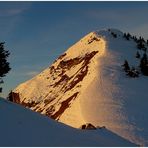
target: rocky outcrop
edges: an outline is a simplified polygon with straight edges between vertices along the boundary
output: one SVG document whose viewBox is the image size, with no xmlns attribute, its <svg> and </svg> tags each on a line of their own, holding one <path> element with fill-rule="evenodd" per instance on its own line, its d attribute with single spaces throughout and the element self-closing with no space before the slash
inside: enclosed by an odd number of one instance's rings
<svg viewBox="0 0 148 148">
<path fill-rule="evenodd" d="M 21 101 L 19 94 L 20 93 L 16 93 L 11 91 L 9 94 L 8 100 L 15 103 L 22 105 L 25 107 L 26 107 L 30 108 L 35 106 L 39 103 L 33 102 L 35 101 L 27 102 L 27 103 L 23 101 Z"/>
<path fill-rule="evenodd" d="M 87 124 L 83 124 L 80 128 L 81 129 L 85 130 L 83 129 L 89 130 L 93 130 L 97 129 L 95 126 L 90 123 L 85 123 Z"/>
</svg>

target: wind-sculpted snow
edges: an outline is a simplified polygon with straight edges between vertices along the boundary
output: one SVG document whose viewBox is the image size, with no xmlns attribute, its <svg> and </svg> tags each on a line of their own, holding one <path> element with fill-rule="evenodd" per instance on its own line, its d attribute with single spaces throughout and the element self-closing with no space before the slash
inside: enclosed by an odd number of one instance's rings
<svg viewBox="0 0 148 148">
<path fill-rule="evenodd" d="M 148 102 L 148 95 L 147 91 L 148 77 L 144 76 L 140 73 L 140 77 L 134 78 L 126 76 L 121 65 L 123 66 L 124 60 L 128 60 L 129 64 L 132 66 L 138 67 L 140 60 L 135 57 L 137 50 L 142 55 L 145 51 L 137 49 L 137 44 L 134 39 L 135 38 L 130 37 L 126 39 L 121 31 L 114 29 L 110 29 L 106 30 L 96 31 L 87 35 L 71 47 L 62 55 L 48 68 L 32 79 L 18 86 L 12 93 L 12 100 L 17 103 L 21 104 L 35 111 L 48 116 L 56 120 L 77 128 L 86 123 L 91 123 L 96 126 L 105 126 L 125 138 L 135 143 L 142 145 L 148 145 L 148 129 L 147 125 L 148 121 L 148 110 L 147 106 Z M 17 100 L 14 96 L 19 96 L 18 102 L 14 101 Z"/>
<path fill-rule="evenodd" d="M 77 147 L 84 146 L 82 147 L 93 146 L 136 146 L 136 145 L 130 142 L 115 134 L 107 129 L 85 130 L 76 129 L 55 121 L 47 117 L 40 114 L 34 112 L 23 107 L 13 103 L 0 98 L 0 115 L 1 119 L 0 124 L 0 146 L 3 147 L 44 147 L 42 146 L 51 147 L 49 146 L 54 147 L 54 146 L 59 147 L 67 147 L 73 146 Z"/>
</svg>

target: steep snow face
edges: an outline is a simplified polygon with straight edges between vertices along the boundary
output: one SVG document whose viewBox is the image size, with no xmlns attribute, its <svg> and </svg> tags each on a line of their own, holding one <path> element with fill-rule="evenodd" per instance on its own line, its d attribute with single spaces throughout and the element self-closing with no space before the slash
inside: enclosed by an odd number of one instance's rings
<svg viewBox="0 0 148 148">
<path fill-rule="evenodd" d="M 18 105 L 7 101 L 1 98 L 0 99 L 0 115 L 1 119 L 0 128 L 1 133 L 0 134 L 0 146 L 4 147 L 7 146 L 12 147 L 35 146 L 33 147 L 42 146 L 76 146 L 110 146 L 136 146 L 136 145 L 128 141 L 113 133 L 106 129 L 89 130 L 85 130 L 75 129 L 73 128 L 57 122 L 51 119 L 37 113 L 33 112 Z"/>
<path fill-rule="evenodd" d="M 137 49 L 136 48 L 136 43 L 132 40 L 128 41 L 124 39 L 121 32 L 117 33 L 117 37 L 115 40 L 112 36 L 102 31 L 97 33 L 100 35 L 101 33 L 106 41 L 107 46 L 106 47 L 106 51 L 102 57 L 98 58 L 98 65 L 96 69 L 97 75 L 94 80 L 92 80 L 91 84 L 86 88 L 81 97 L 81 103 L 82 113 L 85 120 L 94 124 L 95 125 L 104 125 L 113 131 L 132 141 L 139 143 L 143 145 L 148 145 L 148 129 L 147 125 L 148 121 L 148 113 L 147 115 L 148 110 L 147 106 L 148 102 L 148 95 L 146 91 L 148 82 L 148 78 L 144 76 L 140 76 L 139 78 L 133 78 L 127 77 L 121 67 L 121 66 L 126 58 L 130 65 L 134 66 L 140 64 L 139 59 L 136 59 L 135 57 Z M 141 53 L 142 56 L 142 50 Z"/>
<path fill-rule="evenodd" d="M 124 62 L 125 59 L 128 60 L 129 64 L 133 66 L 138 66 L 139 62 L 135 57 L 137 50 L 136 44 L 133 39 L 127 40 L 123 37 L 123 33 L 115 29 L 96 31 L 87 35 L 69 49 L 62 55 L 48 68 L 32 79 L 18 86 L 13 92 L 13 101 L 24 105 L 25 106 L 30 108 L 35 111 L 40 112 L 54 119 L 74 127 L 80 127 L 83 123 L 89 122 L 95 125 L 102 125 L 107 127 L 111 130 L 132 141 L 138 144 L 144 145 L 148 145 L 148 129 L 147 125 L 148 121 L 148 115 L 147 102 L 148 95 L 146 92 L 148 81 L 148 77 L 141 76 L 138 78 L 130 78 L 126 76 L 121 66 Z M 143 51 L 139 51 L 142 56 Z"/>
<path fill-rule="evenodd" d="M 38 75 L 32 79 L 24 83 L 17 87 L 14 91 L 19 94 L 18 98 L 21 100 L 17 102 L 21 102 L 26 106 L 31 107 L 31 109 L 51 117 L 52 118 L 58 120 L 67 124 L 75 127 L 79 127 L 85 123 L 84 119 L 81 113 L 81 106 L 79 98 L 85 89 L 96 76 L 95 70 L 95 66 L 97 66 L 97 58 L 102 56 L 104 52 L 105 48 L 105 42 L 103 38 L 99 37 L 94 32 L 89 34 L 82 39 L 77 43 L 70 48 L 53 63 L 51 67 L 48 68 Z"/>
</svg>

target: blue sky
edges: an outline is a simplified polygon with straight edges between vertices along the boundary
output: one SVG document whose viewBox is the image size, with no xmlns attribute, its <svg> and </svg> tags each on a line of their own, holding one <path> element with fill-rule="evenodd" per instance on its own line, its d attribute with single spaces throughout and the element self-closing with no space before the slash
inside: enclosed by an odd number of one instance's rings
<svg viewBox="0 0 148 148">
<path fill-rule="evenodd" d="M 47 67 L 62 53 L 69 47 L 89 32 L 105 28 L 116 28 L 122 30 L 120 31 L 129 32 L 136 35 L 141 35 L 148 39 L 148 2 L 98 2 L 40 2 L 4 2 L 0 1 L 0 42 L 6 41 L 5 46 L 9 50 L 11 54 L 9 59 L 10 65 L 12 69 L 10 73 L 4 78 L 5 83 L 3 85 L 3 94 L 0 96 L 7 96 L 7 94 L 10 90 L 15 88 L 19 84 L 31 78 L 35 75 L 43 70 Z"/>
</svg>

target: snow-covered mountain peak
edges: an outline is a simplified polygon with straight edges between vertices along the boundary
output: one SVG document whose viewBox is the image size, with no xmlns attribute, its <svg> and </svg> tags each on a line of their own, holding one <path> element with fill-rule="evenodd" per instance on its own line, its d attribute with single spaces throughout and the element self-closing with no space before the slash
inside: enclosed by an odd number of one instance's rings
<svg viewBox="0 0 148 148">
<path fill-rule="evenodd" d="M 84 57 L 85 55 L 94 51 L 99 51 L 99 46 L 101 46 L 100 48 L 101 50 L 102 46 L 106 46 L 105 45 L 104 41 L 102 37 L 97 35 L 95 32 L 92 32 L 90 33 L 84 37 L 79 41 L 67 50 L 66 53 L 67 54 L 66 59 L 70 58 L 79 57 Z"/>
<path fill-rule="evenodd" d="M 113 38 L 113 35 L 116 34 L 118 38 L 124 37 L 123 36 L 123 32 L 120 31 L 120 30 L 112 28 L 107 28 L 109 29 L 105 29 L 94 31 L 94 32 L 97 36 L 102 37 L 105 39 L 108 39 Z"/>
<path fill-rule="evenodd" d="M 71 57 L 76 57 L 85 56 L 86 53 L 89 53 L 93 51 L 99 51 L 99 44 L 100 46 L 100 50 L 101 48 L 106 46 L 106 42 L 109 40 L 113 39 L 114 37 L 114 35 L 121 39 L 122 37 L 123 39 L 123 33 L 119 30 L 111 28 L 112 29 L 105 29 L 91 32 L 85 36 L 71 47 L 65 52 L 68 55 L 64 57 L 66 58 L 64 59 L 73 58 Z"/>
<path fill-rule="evenodd" d="M 35 111 L 48 116 L 49 117 L 77 128 L 86 123 L 91 123 L 96 126 L 104 126 L 137 144 L 148 145 L 147 138 L 148 140 L 148 127 L 146 126 L 148 121 L 148 114 L 144 113 L 148 111 L 147 106 L 148 100 L 147 102 L 148 95 L 145 93 L 147 89 L 148 79 L 140 73 L 140 76 L 135 78 L 127 76 L 122 66 L 125 60 L 127 60 L 131 69 L 128 74 L 129 75 L 135 74 L 136 70 L 139 70 L 140 58 L 137 58 L 136 52 L 139 52 L 140 57 L 142 57 L 148 47 L 146 42 L 142 41 L 142 45 L 144 44 L 145 48 L 137 49 L 142 39 L 138 39 L 130 34 L 125 34 L 118 30 L 114 29 L 107 29 L 105 30 L 95 31 L 88 34 L 68 49 L 49 67 L 32 79 L 19 85 L 10 95 L 12 101 L 23 105 Z"/>
</svg>

